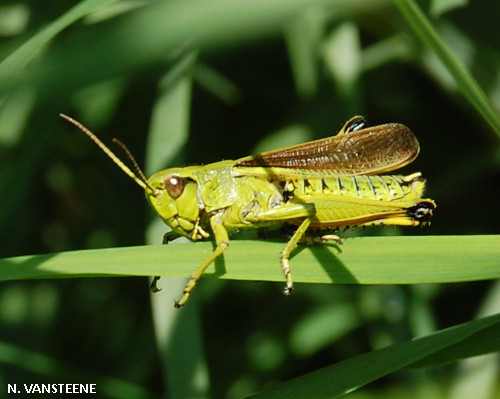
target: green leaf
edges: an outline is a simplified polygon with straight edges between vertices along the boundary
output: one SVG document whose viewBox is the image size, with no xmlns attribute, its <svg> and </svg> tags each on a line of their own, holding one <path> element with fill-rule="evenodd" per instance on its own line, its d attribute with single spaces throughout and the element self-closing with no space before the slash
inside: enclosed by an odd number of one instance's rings
<svg viewBox="0 0 500 399">
<path fill-rule="evenodd" d="M 163 367 L 161 368 L 165 389 L 171 398 L 196 397 L 208 397 L 209 387 L 209 374 L 203 346 L 203 331 L 196 299 L 186 312 L 176 312 L 172 305 L 178 294 L 183 290 L 186 280 L 176 277 L 168 277 L 161 280 L 162 295 L 151 295 L 151 308 L 159 359 Z M 148 174 L 158 171 L 173 162 L 182 163 L 183 148 L 189 136 L 189 125 L 191 106 L 192 68 L 197 58 L 195 51 L 184 55 L 162 78 L 159 85 L 159 92 L 153 109 L 151 125 L 148 136 L 145 169 Z M 160 218 L 155 217 L 149 224 L 146 234 L 148 242 L 159 242 L 158 238 L 165 230 L 165 226 Z"/>
<path fill-rule="evenodd" d="M 458 345 L 466 341 L 476 341 L 486 334 L 492 334 L 498 337 L 500 333 L 500 315 L 490 316 L 442 330 L 424 337 L 391 346 L 355 357 L 339 363 L 272 387 L 259 394 L 251 397 L 260 399 L 267 398 L 328 398 L 336 398 L 361 387 L 383 376 L 425 360 L 436 354 Z M 458 353 L 462 358 L 466 353 Z M 499 345 L 497 340 L 497 349 L 500 349 Z"/>
<path fill-rule="evenodd" d="M 427 17 L 413 0 L 394 0 L 394 3 L 411 26 L 417 35 L 439 58 L 448 71 L 452 76 L 463 94 L 495 131 L 500 137 L 500 119 L 497 112 L 486 95 L 471 74 L 455 55 L 442 39 Z"/>
<path fill-rule="evenodd" d="M 34 36 L 16 50 L 0 64 L 0 83 L 9 79 L 29 62 L 42 48 L 45 44 L 60 32 L 79 19 L 91 13 L 102 6 L 115 2 L 116 0 L 86 0 L 79 3 Z"/>
<path fill-rule="evenodd" d="M 42 60 L 35 70 L 20 71 L 47 42 L 72 23 L 103 5 L 116 0 L 87 0 L 80 3 L 27 42 L 0 65 L 0 94 L 20 81 L 41 84 L 49 89 L 77 81 L 84 83 L 114 76 L 156 62 L 162 62 L 167 58 L 175 57 L 179 52 L 199 46 L 222 47 L 230 43 L 254 40 L 279 31 L 287 21 L 309 6 L 330 4 L 332 0 L 276 0 L 272 2 L 261 0 L 242 2 L 234 2 L 230 0 L 220 0 L 208 2 L 202 0 L 153 2 L 138 10 L 119 18 L 113 26 L 99 26 L 93 31 L 83 33 L 61 45 L 56 54 Z M 88 77 L 88 65 L 94 65 L 96 74 Z M 68 68 L 71 72 L 63 73 Z"/>
<path fill-rule="evenodd" d="M 322 283 L 397 284 L 441 283 L 493 279 L 500 278 L 500 235 L 471 236 L 370 237 L 347 239 L 340 254 L 334 245 L 300 246 L 290 261 L 295 282 Z M 79 251 L 17 257 L 0 260 L 0 280 L 65 277 L 117 275 L 126 276 L 136 275 L 147 276 L 159 275 L 172 276 L 187 276 L 214 250 L 211 241 L 176 245 L 132 247 Z M 283 281 L 279 258 L 279 254 L 285 242 L 256 241 L 232 241 L 222 258 L 216 261 L 215 273 L 210 271 L 203 275 L 228 279 L 249 280 Z"/>
</svg>

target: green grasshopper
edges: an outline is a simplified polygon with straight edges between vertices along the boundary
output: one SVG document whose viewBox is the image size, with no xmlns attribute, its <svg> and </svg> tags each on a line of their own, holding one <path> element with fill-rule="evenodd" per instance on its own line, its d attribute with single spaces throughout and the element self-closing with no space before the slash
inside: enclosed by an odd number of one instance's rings
<svg viewBox="0 0 500 399">
<path fill-rule="evenodd" d="M 296 229 L 281 253 L 281 266 L 286 282 L 284 292 L 287 296 L 294 289 L 289 259 L 292 251 L 300 241 L 305 240 L 309 231 L 318 233 L 349 226 L 388 225 L 418 226 L 428 223 L 436 206 L 432 199 L 422 199 L 425 181 L 419 172 L 408 175 L 379 175 L 406 166 L 415 159 L 419 152 L 419 143 L 409 128 L 396 122 L 367 128 L 363 117 L 355 116 L 346 123 L 337 135 L 236 160 L 227 160 L 206 165 L 166 169 L 146 178 L 125 146 L 116 140 L 122 146 L 132 162 L 136 173 L 132 171 L 91 132 L 81 124 L 68 116 L 60 115 L 84 132 L 129 176 L 145 190 L 146 198 L 164 222 L 173 229 L 164 236 L 164 244 L 182 235 L 194 241 L 210 237 L 208 225 L 215 239 L 216 248 L 192 274 L 184 289 L 181 299 L 175 302 L 175 307 L 183 307 L 203 273 L 229 246 L 229 231 L 250 228 L 279 228 L 293 225 Z M 341 242 L 337 235 L 328 234 L 320 238 Z M 156 291 L 158 276 L 153 278 L 152 289 Z"/>
</svg>

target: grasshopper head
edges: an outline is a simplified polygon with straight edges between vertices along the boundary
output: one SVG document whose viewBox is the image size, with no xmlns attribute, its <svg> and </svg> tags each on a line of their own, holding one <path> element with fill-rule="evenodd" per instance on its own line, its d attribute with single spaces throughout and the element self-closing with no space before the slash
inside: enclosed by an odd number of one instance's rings
<svg viewBox="0 0 500 399">
<path fill-rule="evenodd" d="M 196 181 L 183 172 L 182 168 L 175 168 L 158 172 L 148 179 L 148 188 L 146 188 L 146 197 L 160 217 L 175 231 L 180 234 L 198 240 L 198 224 L 200 213 L 197 185 Z"/>
<path fill-rule="evenodd" d="M 131 162 L 136 174 L 129 168 L 96 136 L 88 129 L 79 122 L 61 113 L 60 116 L 79 128 L 119 167 L 140 186 L 144 189 L 148 200 L 158 214 L 173 230 L 181 235 L 186 236 L 194 240 L 209 236 L 199 225 L 200 207 L 198 201 L 197 184 L 188 168 L 169 169 L 156 173 L 148 181 L 127 148 L 119 140 L 113 140 L 122 147 Z"/>
</svg>

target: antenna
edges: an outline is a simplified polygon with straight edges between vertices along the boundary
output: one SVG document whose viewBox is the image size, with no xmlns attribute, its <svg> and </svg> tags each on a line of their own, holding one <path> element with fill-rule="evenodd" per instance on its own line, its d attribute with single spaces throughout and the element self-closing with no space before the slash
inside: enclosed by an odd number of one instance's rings
<svg viewBox="0 0 500 399">
<path fill-rule="evenodd" d="M 142 181 L 147 185 L 148 185 L 147 179 L 142 171 L 139 166 L 137 162 L 125 144 L 118 139 L 113 137 L 112 141 L 121 147 L 121 148 L 125 153 L 131 164 L 133 169 L 140 179 Z"/>
<path fill-rule="evenodd" d="M 116 139 L 112 140 L 118 143 L 125 152 L 132 164 L 134 169 L 139 176 L 139 177 L 135 174 L 96 136 L 87 128 L 82 124 L 74 119 L 64 114 L 60 113 L 60 116 L 74 125 L 82 131 L 124 172 L 140 186 L 144 189 L 149 189 L 155 196 L 159 190 L 153 188 L 149 183 L 130 152 L 123 143 Z"/>
</svg>

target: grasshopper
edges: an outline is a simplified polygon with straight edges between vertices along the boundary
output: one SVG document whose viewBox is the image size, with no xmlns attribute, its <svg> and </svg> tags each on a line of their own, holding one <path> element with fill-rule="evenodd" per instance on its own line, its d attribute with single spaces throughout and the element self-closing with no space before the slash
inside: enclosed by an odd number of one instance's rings
<svg viewBox="0 0 500 399">
<path fill-rule="evenodd" d="M 433 200 L 422 198 L 426 182 L 419 172 L 408 175 L 380 175 L 411 163 L 419 153 L 419 143 L 410 129 L 401 124 L 393 123 L 367 127 L 364 117 L 355 116 L 346 123 L 337 135 L 236 160 L 227 160 L 205 165 L 166 169 L 146 178 L 125 146 L 115 139 L 123 148 L 133 164 L 136 174 L 130 169 L 89 130 L 71 117 L 60 115 L 83 131 L 130 177 L 145 190 L 146 197 L 156 212 L 172 230 L 165 235 L 164 244 L 183 235 L 193 241 L 209 238 L 210 232 L 214 235 L 216 248 L 192 274 L 184 289 L 182 298 L 174 303 L 177 308 L 184 305 L 203 273 L 229 246 L 229 232 L 249 228 L 279 228 L 292 225 L 295 231 L 281 252 L 281 265 L 286 284 L 283 292 L 287 295 L 294 289 L 289 259 L 293 250 L 299 242 L 307 238 L 307 232 L 319 232 L 351 226 L 390 225 L 416 226 L 427 224 L 436 206 Z M 328 234 L 320 238 L 342 243 L 337 235 Z M 156 291 L 158 276 L 153 279 L 152 290 Z"/>
</svg>

